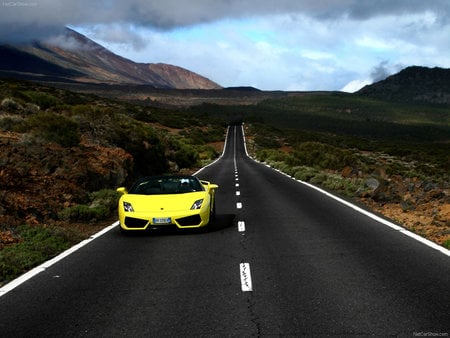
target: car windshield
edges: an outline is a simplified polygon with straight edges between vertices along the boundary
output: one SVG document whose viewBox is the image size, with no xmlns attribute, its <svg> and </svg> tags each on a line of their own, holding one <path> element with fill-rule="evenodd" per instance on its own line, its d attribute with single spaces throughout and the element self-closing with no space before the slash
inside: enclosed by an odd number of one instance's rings
<svg viewBox="0 0 450 338">
<path fill-rule="evenodd" d="M 190 176 L 160 176 L 156 177 L 146 177 L 139 180 L 133 185 L 129 192 L 131 194 L 153 195 L 164 194 L 177 194 L 193 192 L 199 191 L 203 191 L 204 189 L 202 185 L 196 177 Z"/>
</svg>

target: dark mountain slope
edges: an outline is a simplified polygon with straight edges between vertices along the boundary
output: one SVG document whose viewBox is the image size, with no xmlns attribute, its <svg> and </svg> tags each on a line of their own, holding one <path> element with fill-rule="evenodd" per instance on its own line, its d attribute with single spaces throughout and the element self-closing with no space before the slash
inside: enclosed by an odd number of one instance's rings
<svg viewBox="0 0 450 338">
<path fill-rule="evenodd" d="M 382 81 L 366 86 L 356 93 L 358 94 L 385 100 L 410 102 L 412 101 L 437 104 L 450 104 L 450 69 L 421 67 L 417 66 L 412 66 L 406 68 L 398 73 L 391 76 Z"/>
</svg>

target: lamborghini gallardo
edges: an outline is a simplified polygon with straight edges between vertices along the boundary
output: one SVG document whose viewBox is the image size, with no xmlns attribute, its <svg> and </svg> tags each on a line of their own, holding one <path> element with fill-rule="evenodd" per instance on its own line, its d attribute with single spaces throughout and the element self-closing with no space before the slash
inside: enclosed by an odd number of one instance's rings
<svg viewBox="0 0 450 338">
<path fill-rule="evenodd" d="M 174 175 L 144 177 L 135 182 L 129 190 L 123 187 L 116 189 L 121 195 L 118 204 L 118 211 L 121 232 L 127 232 L 174 226 L 181 228 L 198 228 L 206 226 L 212 222 L 215 214 L 215 193 L 218 186 L 207 181 L 201 180 L 194 176 Z"/>
</svg>

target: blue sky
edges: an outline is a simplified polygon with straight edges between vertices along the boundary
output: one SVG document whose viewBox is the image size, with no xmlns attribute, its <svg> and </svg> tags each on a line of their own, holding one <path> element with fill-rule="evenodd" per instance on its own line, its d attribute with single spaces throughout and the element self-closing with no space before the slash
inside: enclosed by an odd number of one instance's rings
<svg viewBox="0 0 450 338">
<path fill-rule="evenodd" d="M 0 29 L 12 31 L 9 37 L 33 37 L 32 33 L 46 35 L 57 34 L 59 27 L 69 26 L 120 55 L 137 62 L 152 63 L 163 62 L 183 67 L 207 77 L 223 86 L 252 86 L 266 90 L 342 90 L 351 92 L 411 65 L 450 68 L 450 1 L 446 0 L 261 0 L 173 0 L 157 1 L 131 0 L 127 1 L 109 0 L 95 2 L 84 0 L 73 2 L 64 1 L 36 0 L 28 6 L 4 6 L 0 11 Z M 61 14 L 55 18 L 49 14 L 54 12 L 56 3 Z"/>
</svg>

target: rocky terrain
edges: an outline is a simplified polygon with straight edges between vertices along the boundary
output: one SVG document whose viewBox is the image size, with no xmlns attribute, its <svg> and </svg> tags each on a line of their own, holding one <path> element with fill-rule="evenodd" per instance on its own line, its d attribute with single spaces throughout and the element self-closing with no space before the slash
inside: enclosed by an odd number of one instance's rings
<svg viewBox="0 0 450 338">
<path fill-rule="evenodd" d="M 400 175 L 388 175 L 384 170 L 380 169 L 373 173 L 370 178 L 366 178 L 366 186 L 370 189 L 359 196 L 359 201 L 365 205 L 370 209 L 388 218 L 410 230 L 424 237 L 445 247 L 450 248 L 450 184 L 438 184 L 422 178 L 416 177 L 404 177 Z M 345 176 L 345 169 L 342 174 Z"/>
<path fill-rule="evenodd" d="M 43 225 L 56 222 L 65 223 L 58 215 L 63 209 L 85 202 L 89 191 L 95 191 L 105 187 L 116 187 L 124 184 L 127 174 L 132 171 L 132 156 L 121 148 L 113 148 L 90 144 L 82 142 L 82 147 L 65 148 L 57 144 L 37 144 L 28 140 L 25 135 L 9 132 L 0 132 L 0 223 L 6 231 L 18 226 L 24 222 L 30 225 Z M 12 242 L 3 236 L 2 244 Z"/>
</svg>

